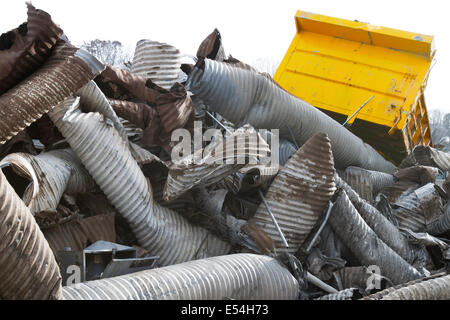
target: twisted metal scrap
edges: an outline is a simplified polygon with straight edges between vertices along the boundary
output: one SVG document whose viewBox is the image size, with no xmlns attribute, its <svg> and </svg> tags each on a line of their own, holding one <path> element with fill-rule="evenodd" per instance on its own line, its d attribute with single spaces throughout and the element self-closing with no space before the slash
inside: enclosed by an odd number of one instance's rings
<svg viewBox="0 0 450 320">
<path fill-rule="evenodd" d="M 177 213 L 161 206 L 154 201 L 151 188 L 137 163 L 133 158 L 126 141 L 115 128 L 108 125 L 100 113 L 82 113 L 79 108 L 79 98 L 68 98 L 54 109 L 49 115 L 108 199 L 121 215 L 125 217 L 136 236 L 141 246 L 153 254 L 160 256 L 159 263 L 163 266 L 199 258 L 225 254 L 229 252 L 229 245 L 212 235 L 207 230 L 192 225 Z"/>
<path fill-rule="evenodd" d="M 0 95 L 8 90 L 18 83 L 44 63 L 45 59 L 49 56 L 51 50 L 61 36 L 63 32 L 52 20 L 50 15 L 44 11 L 36 9 L 31 3 L 27 3 L 28 15 L 27 21 L 15 29 L 1 35 L 0 38 Z"/>
<path fill-rule="evenodd" d="M 49 111 L 68 96 L 74 93 L 103 70 L 103 65 L 92 56 L 86 52 L 60 40 L 53 49 L 50 56 L 40 68 L 21 82 L 0 97 L 0 117 L 2 120 L 0 124 L 0 144 L 4 143 L 38 119 L 45 113 Z"/>
<path fill-rule="evenodd" d="M 17 195 L 0 169 L 0 284 L 0 299 L 59 299 L 61 295 L 61 277 L 57 263 L 49 246 L 32 215 L 21 199 Z"/>
<path fill-rule="evenodd" d="M 402 283 L 422 277 L 420 273 L 381 240 L 375 233 L 366 223 L 352 204 L 344 190 L 339 195 L 333 207 L 329 221 L 332 227 L 340 238 L 346 245 L 360 260 L 362 264 L 366 266 L 375 265 L 381 269 L 381 274 L 389 278 L 395 284 Z"/>
<path fill-rule="evenodd" d="M 173 161 L 169 167 L 169 171 L 166 184 L 164 190 L 164 200 L 169 201 L 175 199 L 187 191 L 199 185 L 207 186 L 217 182 L 244 167 L 246 163 L 252 160 L 255 164 L 259 159 L 267 157 L 270 153 L 269 146 L 259 134 L 252 128 L 247 126 L 238 129 L 222 141 L 219 139 L 213 142 L 204 149 L 200 149 L 177 161 Z"/>
<path fill-rule="evenodd" d="M 413 151 L 414 157 L 419 164 L 426 166 L 431 166 L 436 167 L 443 171 L 450 171 L 450 153 L 448 153 L 435 149 L 431 147 L 427 147 L 420 145 L 415 147 Z"/>
<path fill-rule="evenodd" d="M 337 175 L 335 177 L 337 187 L 343 189 L 355 208 L 367 224 L 376 234 L 382 241 L 409 263 L 414 264 L 418 259 L 422 259 L 425 257 L 425 253 L 423 249 L 417 248 L 410 245 L 407 238 L 399 231 L 397 227 L 393 224 L 374 207 L 372 206 L 358 195 L 350 186 Z"/>
<path fill-rule="evenodd" d="M 47 152 L 43 152 L 36 156 L 25 153 L 15 153 L 7 155 L 0 163 L 0 168 L 5 166 L 10 165 L 16 173 L 27 178 L 32 181 L 31 186 L 26 189 L 23 198 L 25 203 L 33 214 L 43 211 L 55 211 L 64 192 L 73 195 L 80 193 L 88 192 L 94 188 L 94 182 L 73 151 L 68 148 L 63 150 L 55 150 Z"/>
<path fill-rule="evenodd" d="M 433 183 L 429 183 L 409 193 L 406 192 L 399 197 L 395 203 L 394 213 L 399 223 L 399 227 L 411 229 L 412 231 L 419 232 L 425 231 L 427 229 L 427 225 L 438 219 L 442 211 L 442 200 Z"/>
<path fill-rule="evenodd" d="M 217 28 L 215 28 L 212 33 L 207 36 L 202 42 L 198 48 L 196 56 L 200 58 L 206 58 L 218 61 L 223 61 L 226 57 L 221 38 L 221 34 Z"/>
<path fill-rule="evenodd" d="M 370 203 L 372 203 L 377 194 L 384 188 L 394 183 L 394 178 L 392 175 L 381 172 L 373 171 L 351 166 L 351 167 L 346 168 L 342 177 L 362 198 Z"/>
<path fill-rule="evenodd" d="M 335 191 L 333 155 L 331 149 L 330 141 L 325 133 L 318 133 L 309 139 L 288 161 L 275 178 L 265 196 L 266 201 L 277 221 L 289 245 L 288 252 L 295 253 L 306 238 L 322 213 L 326 205 Z M 251 220 L 263 229 L 276 243 L 276 248 L 285 248 L 282 240 L 264 204 L 260 204 L 255 215 Z"/>
<path fill-rule="evenodd" d="M 434 183 L 438 174 L 438 169 L 434 167 L 424 166 L 413 166 L 402 169 L 395 172 L 394 175 L 397 179 L 411 181 L 419 184 L 424 185 L 428 183 Z"/>
<path fill-rule="evenodd" d="M 298 281 L 276 260 L 266 256 L 250 254 L 234 254 L 193 261 L 112 278 L 87 282 L 63 288 L 63 298 L 69 300 L 222 300 L 227 298 L 253 300 L 272 300 L 277 299 L 292 300 L 298 298 Z"/>
<path fill-rule="evenodd" d="M 450 275 L 445 275 L 435 276 L 428 278 L 422 279 L 401 285 L 400 287 L 389 288 L 370 296 L 365 297 L 364 300 L 440 300 L 450 300 Z"/>
<path fill-rule="evenodd" d="M 322 112 L 290 94 L 279 87 L 264 75 L 207 59 L 201 59 L 190 73 L 186 84 L 187 88 L 205 102 L 209 107 L 237 125 L 248 123 L 257 128 L 280 128 L 280 137 L 290 138 L 287 127 L 291 128 L 296 140 L 300 144 L 304 143 L 317 132 L 326 132 L 330 138 L 336 166 L 340 168 L 345 168 L 351 165 L 358 166 L 366 169 L 392 173 L 395 166 L 382 158 L 374 149 Z"/>
</svg>

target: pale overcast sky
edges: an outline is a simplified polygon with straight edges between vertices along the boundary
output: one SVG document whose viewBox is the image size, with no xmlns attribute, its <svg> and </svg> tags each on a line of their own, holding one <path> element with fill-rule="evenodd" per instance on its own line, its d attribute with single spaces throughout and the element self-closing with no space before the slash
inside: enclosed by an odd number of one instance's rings
<svg viewBox="0 0 450 320">
<path fill-rule="evenodd" d="M 450 112 L 450 100 L 448 99 L 450 67 L 450 33 L 449 2 L 444 0 L 326 0 L 292 1 L 284 0 L 260 1 L 240 0 L 209 1 L 195 0 L 148 1 L 133 0 L 32 0 L 33 5 L 51 14 L 54 21 L 59 24 L 72 42 L 78 45 L 85 41 L 97 38 L 105 40 L 117 40 L 133 48 L 139 39 L 150 39 L 175 45 L 183 53 L 194 55 L 201 42 L 216 26 L 221 33 L 226 52 L 243 61 L 251 63 L 259 59 L 280 62 L 296 32 L 294 18 L 297 9 L 352 20 L 357 20 L 377 25 L 435 36 L 436 62 L 430 75 L 426 92 L 427 108 Z M 26 19 L 26 8 L 24 0 L 1 0 L 0 5 L 0 32 L 5 32 L 16 27 Z"/>
</svg>

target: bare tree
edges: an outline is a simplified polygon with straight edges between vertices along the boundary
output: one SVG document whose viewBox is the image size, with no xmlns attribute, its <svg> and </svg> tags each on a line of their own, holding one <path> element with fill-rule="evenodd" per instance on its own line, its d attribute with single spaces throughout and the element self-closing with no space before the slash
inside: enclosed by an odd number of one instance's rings
<svg viewBox="0 0 450 320">
<path fill-rule="evenodd" d="M 87 42 L 84 42 L 81 48 L 87 51 L 93 55 L 98 59 L 104 63 L 119 67 L 123 69 L 130 70 L 131 65 L 132 55 L 131 50 L 122 45 L 122 43 L 118 41 L 104 40 L 95 39 Z"/>
<path fill-rule="evenodd" d="M 438 109 L 435 109 L 428 112 L 431 131 L 433 143 L 436 145 L 442 145 L 442 150 L 450 153 L 450 143 L 447 142 L 448 138 L 450 138 L 450 113 L 445 113 Z"/>
</svg>

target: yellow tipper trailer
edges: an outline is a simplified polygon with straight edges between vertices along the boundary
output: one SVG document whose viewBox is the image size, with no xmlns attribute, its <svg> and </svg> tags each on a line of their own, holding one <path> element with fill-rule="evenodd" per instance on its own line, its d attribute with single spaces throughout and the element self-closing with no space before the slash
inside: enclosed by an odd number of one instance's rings
<svg viewBox="0 0 450 320">
<path fill-rule="evenodd" d="M 320 109 L 342 124 L 347 121 L 350 130 L 390 160 L 397 164 L 417 145 L 432 145 L 431 135 L 423 92 L 426 86 L 431 64 L 435 53 L 433 37 L 425 35 L 376 26 L 366 23 L 335 18 L 301 11 L 297 11 L 295 18 L 297 32 L 275 75 L 274 79 L 279 85 L 292 94 Z"/>
</svg>

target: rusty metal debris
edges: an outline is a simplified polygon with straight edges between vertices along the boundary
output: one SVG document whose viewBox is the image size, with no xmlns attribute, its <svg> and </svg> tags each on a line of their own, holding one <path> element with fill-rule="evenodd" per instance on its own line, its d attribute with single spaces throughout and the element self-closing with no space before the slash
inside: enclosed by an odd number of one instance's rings
<svg viewBox="0 0 450 320">
<path fill-rule="evenodd" d="M 28 4 L 28 21 L 0 38 L 0 299 L 150 299 L 288 299 L 307 300 L 404 299 L 449 299 L 450 225 L 450 155 L 431 146 L 416 146 L 397 168 L 346 128 L 323 113 L 285 91 L 268 75 L 224 52 L 221 33 L 215 28 L 200 45 L 194 58 L 171 46 L 148 40 L 138 41 L 133 62 L 124 64 L 131 72 L 99 61 L 88 53 L 73 46 L 47 13 Z M 181 65 L 181 57 L 192 60 L 194 64 Z"/>
</svg>

